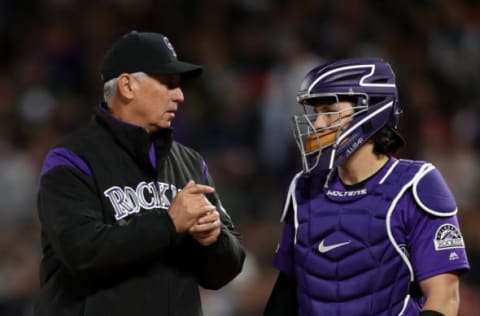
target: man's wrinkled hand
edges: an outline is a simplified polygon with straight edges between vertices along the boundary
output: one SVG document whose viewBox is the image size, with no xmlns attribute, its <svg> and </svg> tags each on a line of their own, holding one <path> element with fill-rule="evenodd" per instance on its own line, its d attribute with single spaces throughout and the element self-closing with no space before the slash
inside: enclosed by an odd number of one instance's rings
<svg viewBox="0 0 480 316">
<path fill-rule="evenodd" d="M 172 202 L 172 204 L 168 212 L 175 226 L 177 232 L 181 233 L 186 231 L 196 223 L 204 216 L 215 211 L 216 212 L 215 206 L 211 204 L 205 196 L 205 194 L 213 193 L 215 188 L 205 185 L 195 184 L 194 180 L 190 180 L 184 188 L 180 191 Z"/>
<path fill-rule="evenodd" d="M 189 232 L 197 242 L 204 246 L 208 246 L 216 242 L 221 231 L 221 220 L 219 214 L 217 210 L 210 212 L 199 218 L 197 222 L 189 228 Z"/>
</svg>

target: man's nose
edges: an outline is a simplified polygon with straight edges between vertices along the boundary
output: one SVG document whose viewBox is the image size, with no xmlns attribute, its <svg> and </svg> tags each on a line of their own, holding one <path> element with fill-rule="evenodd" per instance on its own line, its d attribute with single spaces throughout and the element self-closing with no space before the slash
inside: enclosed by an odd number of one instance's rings
<svg viewBox="0 0 480 316">
<path fill-rule="evenodd" d="M 172 100 L 176 102 L 180 103 L 184 101 L 184 95 L 182 89 L 180 87 L 176 87 L 178 88 L 173 89 L 172 94 Z"/>
<path fill-rule="evenodd" d="M 315 120 L 314 125 L 314 126 L 316 129 L 325 128 L 328 126 L 326 116 L 325 114 L 320 114 L 322 113 L 318 114 Z"/>
</svg>

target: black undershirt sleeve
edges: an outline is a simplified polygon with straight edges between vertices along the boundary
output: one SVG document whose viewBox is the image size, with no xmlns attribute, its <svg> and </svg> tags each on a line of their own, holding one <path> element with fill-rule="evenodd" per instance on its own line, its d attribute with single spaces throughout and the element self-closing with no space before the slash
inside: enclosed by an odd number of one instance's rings
<svg viewBox="0 0 480 316">
<path fill-rule="evenodd" d="M 431 310 L 425 310 L 421 312 L 420 312 L 419 316 L 445 316 L 445 315 L 439 312 Z"/>
<path fill-rule="evenodd" d="M 293 316 L 297 315 L 297 308 L 296 291 L 295 282 L 294 278 L 284 272 L 280 272 L 272 290 L 272 292 L 269 298 L 264 312 L 264 316 Z"/>
</svg>

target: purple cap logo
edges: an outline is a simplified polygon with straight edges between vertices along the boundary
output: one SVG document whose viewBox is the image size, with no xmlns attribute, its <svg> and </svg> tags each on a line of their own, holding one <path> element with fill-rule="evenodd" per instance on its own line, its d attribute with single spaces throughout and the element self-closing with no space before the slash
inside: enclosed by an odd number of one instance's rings
<svg viewBox="0 0 480 316">
<path fill-rule="evenodd" d="M 174 57 L 177 58 L 177 55 L 175 51 L 173 46 L 167 37 L 165 37 L 164 35 L 163 40 L 165 44 L 171 51 Z"/>
</svg>

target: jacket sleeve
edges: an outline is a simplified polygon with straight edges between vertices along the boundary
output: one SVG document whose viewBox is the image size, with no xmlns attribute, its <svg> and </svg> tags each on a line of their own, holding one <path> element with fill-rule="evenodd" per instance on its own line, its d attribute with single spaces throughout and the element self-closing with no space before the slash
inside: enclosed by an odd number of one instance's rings
<svg viewBox="0 0 480 316">
<path fill-rule="evenodd" d="M 208 197 L 212 203 L 216 206 L 221 218 L 222 223 L 221 228 L 221 232 L 216 242 L 206 247 L 196 244 L 199 261 L 196 270 L 197 278 L 201 286 L 207 289 L 218 289 L 225 285 L 232 280 L 241 272 L 245 258 L 245 252 L 241 243 L 240 235 L 235 229 L 231 218 L 222 205 L 218 195 L 215 193 Z M 209 176 L 207 176 L 207 184 L 213 186 L 213 182 Z"/>
<path fill-rule="evenodd" d="M 75 168 L 64 166 L 60 166 L 50 170 L 41 176 L 38 197 L 38 210 L 43 234 L 47 246 L 53 248 L 54 255 L 73 273 L 97 273 L 105 277 L 132 265 L 145 263 L 153 257 L 161 255 L 166 252 L 175 239 L 175 228 L 168 214 L 150 213 L 134 216 L 128 221 L 118 222 L 114 224 L 107 224 L 104 219 L 100 200 L 95 189 L 93 181 L 90 176 Z"/>
</svg>

